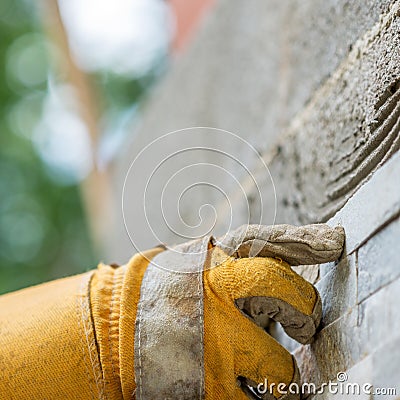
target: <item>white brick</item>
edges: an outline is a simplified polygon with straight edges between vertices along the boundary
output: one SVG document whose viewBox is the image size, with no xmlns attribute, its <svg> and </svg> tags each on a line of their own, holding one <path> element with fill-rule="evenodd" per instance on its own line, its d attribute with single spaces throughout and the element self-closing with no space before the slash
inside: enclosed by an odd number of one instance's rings
<svg viewBox="0 0 400 400">
<path fill-rule="evenodd" d="M 399 240 L 400 236 L 400 219 L 391 223 L 371 239 L 363 246 L 358 250 L 358 301 L 360 302 L 364 300 L 374 292 L 386 285 L 400 276 Z"/>
<path fill-rule="evenodd" d="M 303 381 L 308 382 L 312 382 L 319 385 L 335 378 L 338 371 L 345 371 L 360 360 L 360 350 L 359 329 L 357 325 L 358 319 L 358 311 L 356 307 L 351 310 L 333 323 L 321 330 L 315 337 L 315 341 L 309 345 L 299 347 L 294 353 L 299 365 Z"/>
<path fill-rule="evenodd" d="M 392 341 L 394 337 L 398 336 L 400 329 L 400 319 L 398 313 L 398 307 L 400 288 L 400 278 L 389 285 L 383 288 L 359 305 L 359 317 L 358 324 L 360 327 L 360 350 L 363 355 L 367 355 L 371 353 L 377 348 L 388 342 Z M 400 356 L 397 361 L 400 366 Z"/>
<path fill-rule="evenodd" d="M 321 295 L 323 307 L 323 318 L 322 322 L 325 326 L 331 323 L 347 312 L 356 304 L 357 296 L 357 275 L 355 258 L 355 254 L 345 258 L 337 265 L 331 265 L 331 269 L 316 285 Z"/>
<path fill-rule="evenodd" d="M 398 153 L 382 167 L 351 197 L 347 203 L 328 223 L 332 226 L 339 224 L 345 227 L 346 233 L 346 248 L 347 254 L 351 253 L 369 238 L 376 231 L 400 211 L 400 154 Z"/>
</svg>

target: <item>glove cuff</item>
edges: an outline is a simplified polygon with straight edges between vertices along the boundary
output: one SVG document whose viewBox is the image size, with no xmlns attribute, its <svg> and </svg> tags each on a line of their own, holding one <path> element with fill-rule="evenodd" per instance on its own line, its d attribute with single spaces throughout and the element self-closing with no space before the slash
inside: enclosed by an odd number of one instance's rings
<svg viewBox="0 0 400 400">
<path fill-rule="evenodd" d="M 104 397 L 110 400 L 131 399 L 136 389 L 134 371 L 134 347 L 135 323 L 140 293 L 140 288 L 145 271 L 151 259 L 157 254 L 163 251 L 163 248 L 156 248 L 146 252 L 137 254 L 124 266 L 117 267 L 101 264 L 93 275 L 90 285 L 90 302 L 91 316 L 94 328 L 95 343 L 96 349 L 88 349 L 94 358 L 93 362 L 98 362 L 101 374 L 98 378 L 104 391 Z"/>
</svg>

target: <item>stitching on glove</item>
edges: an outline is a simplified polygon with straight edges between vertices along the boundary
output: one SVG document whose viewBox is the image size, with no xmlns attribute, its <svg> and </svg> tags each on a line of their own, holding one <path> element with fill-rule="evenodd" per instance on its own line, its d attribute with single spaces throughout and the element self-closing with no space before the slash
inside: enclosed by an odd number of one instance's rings
<svg viewBox="0 0 400 400">
<path fill-rule="evenodd" d="M 113 377 L 117 380 L 119 379 L 115 371 L 113 359 L 113 349 L 111 341 L 111 335 L 112 317 L 113 307 L 114 309 L 115 298 L 116 280 L 117 274 L 113 270 L 113 275 L 112 288 L 110 306 L 109 316 L 108 321 L 109 319 L 108 332 L 108 345 L 110 350 L 109 355 L 109 360 L 111 365 L 112 373 Z"/>
<path fill-rule="evenodd" d="M 199 301 L 198 301 L 200 313 L 199 314 L 199 325 L 200 343 L 204 343 L 204 314 L 202 309 L 203 303 L 202 304 L 203 298 L 203 275 L 204 265 L 201 265 L 200 270 L 197 272 L 198 286 L 197 288 Z M 202 364 L 200 367 L 200 371 L 201 377 L 200 381 L 199 400 L 202 400 L 203 396 L 203 387 L 205 379 L 204 374 L 204 349 L 203 351 L 203 357 Z M 208 242 L 203 241 L 201 248 L 201 254 L 205 251 L 207 245 L 208 250 L 213 244 L 211 239 L 206 241 Z"/>
<path fill-rule="evenodd" d="M 137 388 L 132 394 L 132 399 L 134 396 L 136 391 L 138 390 L 139 394 L 139 397 L 142 398 L 143 391 L 142 378 L 142 369 L 141 348 L 141 326 L 142 316 L 143 306 L 139 302 L 138 306 L 140 307 L 139 310 L 138 319 L 137 321 L 138 337 L 138 379 Z M 146 293 L 147 288 L 147 284 L 146 279 L 141 290 L 145 293 Z M 142 284 L 144 279 L 143 277 Z"/>
</svg>

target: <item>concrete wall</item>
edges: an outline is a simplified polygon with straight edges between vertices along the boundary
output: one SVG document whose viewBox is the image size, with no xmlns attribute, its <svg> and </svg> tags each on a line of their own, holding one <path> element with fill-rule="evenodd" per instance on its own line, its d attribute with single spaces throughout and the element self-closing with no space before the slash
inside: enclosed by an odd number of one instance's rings
<svg viewBox="0 0 400 400">
<path fill-rule="evenodd" d="M 338 372 L 347 371 L 350 381 L 397 388 L 397 395 L 400 399 L 400 335 L 397 300 L 397 294 L 400 289 L 400 265 L 397 257 L 400 229 L 400 52 L 400 2 L 391 0 L 368 0 L 364 1 L 322 0 L 283 1 L 271 0 L 219 0 L 186 52 L 174 61 L 166 77 L 150 96 L 144 107 L 144 116 L 131 145 L 115 167 L 115 194 L 119 201 L 124 176 L 134 156 L 151 140 L 170 131 L 191 126 L 212 126 L 235 132 L 254 146 L 268 165 L 275 183 L 277 199 L 277 221 L 294 224 L 323 221 L 343 224 L 347 233 L 347 252 L 339 264 L 297 268 L 299 272 L 318 286 L 324 301 L 323 325 L 314 343 L 306 346 L 298 346 L 286 338 L 277 327 L 276 334 L 294 353 L 300 365 L 304 380 L 319 385 L 335 377 Z M 242 208 L 234 203 L 244 187 L 251 213 L 242 217 L 255 223 L 257 191 L 237 169 L 242 184 L 230 192 L 237 224 L 241 223 Z M 134 251 L 122 228 L 110 240 L 109 255 L 121 261 Z M 262 180 L 266 172 L 240 144 L 232 144 L 230 150 L 241 157 L 257 179 Z M 275 201 L 270 185 L 262 188 L 264 213 L 268 221 Z M 127 212 L 130 219 L 142 229 L 137 204 L 132 204 Z M 216 139 L 203 137 L 211 147 L 218 145 Z M 158 199 L 154 198 L 149 207 L 156 213 Z M 189 202 L 183 212 L 193 213 L 193 203 Z M 161 153 L 154 152 L 150 156 L 157 160 Z M 143 245 L 153 246 L 150 236 Z M 324 394 L 314 398 L 330 398 L 335 396 Z M 222 230 L 222 222 L 218 222 L 215 231 Z M 205 200 L 210 196 L 204 192 L 200 198 Z M 160 231 L 164 221 L 158 219 Z"/>
</svg>

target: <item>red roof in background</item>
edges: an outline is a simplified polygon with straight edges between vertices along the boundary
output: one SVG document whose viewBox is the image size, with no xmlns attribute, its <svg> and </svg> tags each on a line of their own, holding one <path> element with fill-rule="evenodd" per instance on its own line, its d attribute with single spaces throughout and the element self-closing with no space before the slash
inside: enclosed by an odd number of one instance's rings
<svg viewBox="0 0 400 400">
<path fill-rule="evenodd" d="M 180 51 L 187 43 L 191 37 L 201 19 L 215 2 L 215 0 L 169 0 L 173 12 L 174 12 L 176 20 L 176 28 L 175 37 L 173 43 L 173 51 Z"/>
</svg>

